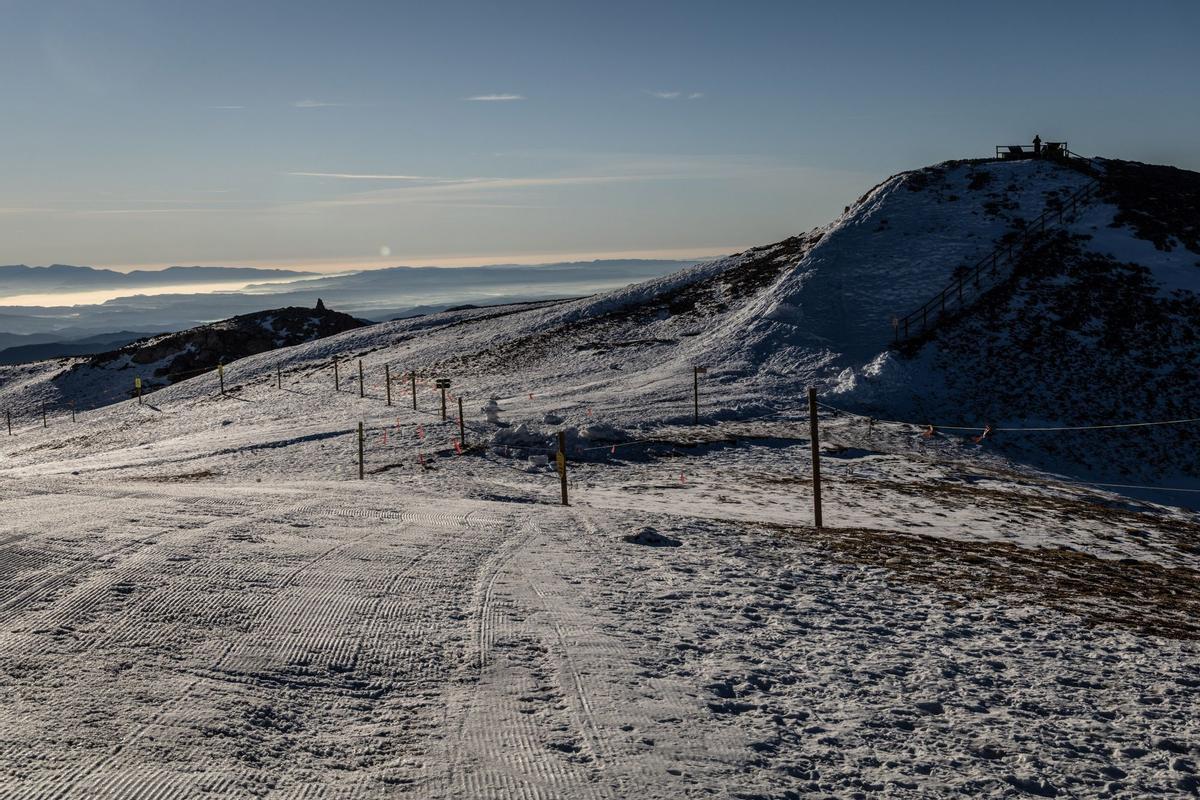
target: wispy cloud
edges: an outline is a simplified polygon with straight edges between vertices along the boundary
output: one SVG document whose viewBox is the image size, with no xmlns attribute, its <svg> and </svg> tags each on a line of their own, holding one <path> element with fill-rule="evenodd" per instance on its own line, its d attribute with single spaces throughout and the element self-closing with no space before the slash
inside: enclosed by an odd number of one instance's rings
<svg viewBox="0 0 1200 800">
<path fill-rule="evenodd" d="M 425 176 L 397 174 L 357 173 L 320 172 L 302 171 L 292 171 L 284 174 L 292 176 L 328 178 L 356 180 L 383 180 L 406 181 L 438 181 L 443 179 Z"/>
<path fill-rule="evenodd" d="M 471 101 L 495 102 L 518 101 L 528 99 L 524 96 L 519 94 L 505 93 L 497 93 L 495 94 L 489 94 L 477 95 L 465 98 L 466 100 Z"/>
<path fill-rule="evenodd" d="M 647 94 L 658 99 L 673 100 L 682 98 L 690 100 L 700 99 L 704 97 L 704 93 L 700 92 L 693 92 L 685 93 L 681 91 L 673 90 L 660 90 L 658 91 L 648 91 Z"/>
<path fill-rule="evenodd" d="M 342 103 L 320 101 L 313 99 L 303 99 L 292 103 L 292 107 L 305 109 L 331 107 L 340 107 L 346 105 Z"/>
</svg>

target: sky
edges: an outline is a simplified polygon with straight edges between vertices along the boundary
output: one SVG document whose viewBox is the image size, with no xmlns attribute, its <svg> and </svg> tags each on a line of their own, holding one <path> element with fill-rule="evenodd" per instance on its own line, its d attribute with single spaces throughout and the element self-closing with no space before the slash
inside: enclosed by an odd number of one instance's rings
<svg viewBox="0 0 1200 800">
<path fill-rule="evenodd" d="M 0 263 L 67 263 L 121 268 L 207 264 L 345 269 L 410 264 L 444 265 L 637 255 L 682 258 L 725 253 L 775 241 L 825 223 L 870 187 L 895 172 L 951 158 L 987 156 L 995 144 L 1065 138 L 1077 152 L 1200 168 L 1200 4 L 1194 0 L 1130 2 L 705 2 L 325 2 L 261 0 L 0 0 Z"/>
</svg>

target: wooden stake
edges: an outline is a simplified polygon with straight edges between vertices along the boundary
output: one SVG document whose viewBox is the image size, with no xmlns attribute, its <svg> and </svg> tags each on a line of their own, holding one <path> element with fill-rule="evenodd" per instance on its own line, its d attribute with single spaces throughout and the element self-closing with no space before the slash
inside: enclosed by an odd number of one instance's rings
<svg viewBox="0 0 1200 800">
<path fill-rule="evenodd" d="M 339 368 L 338 363 L 336 358 L 334 358 L 333 363 L 335 379 L 335 391 L 340 392 L 340 387 Z"/>
<path fill-rule="evenodd" d="M 558 434 L 558 451 L 556 456 L 557 466 L 560 475 L 561 495 L 561 504 L 565 506 L 569 505 L 568 494 L 565 443 L 565 432 L 561 431 Z"/>
<path fill-rule="evenodd" d="M 814 527 L 820 530 L 823 526 L 822 520 L 819 431 L 818 426 L 816 391 L 815 387 L 808 387 L 808 400 L 810 420 L 810 430 L 812 461 L 814 516 Z"/>
<path fill-rule="evenodd" d="M 440 387 L 441 397 L 441 420 L 445 422 L 447 418 L 446 401 L 446 387 Z"/>
<path fill-rule="evenodd" d="M 358 369 L 360 389 L 360 398 L 365 397 L 365 389 L 363 367 L 362 359 L 358 359 Z"/>
<path fill-rule="evenodd" d="M 466 446 L 465 429 L 465 423 L 463 415 L 463 401 L 461 395 L 458 398 L 458 411 L 460 435 L 460 444 L 464 450 Z"/>
<path fill-rule="evenodd" d="M 224 371 L 223 364 L 219 364 L 218 369 L 220 384 L 220 393 L 224 396 L 225 392 Z"/>
<path fill-rule="evenodd" d="M 277 389 L 282 390 L 281 373 L 281 366 L 277 365 Z"/>
<path fill-rule="evenodd" d="M 358 466 L 359 478 L 360 480 L 364 479 L 364 433 L 363 424 L 360 420 L 358 424 L 358 450 L 359 462 Z"/>
<path fill-rule="evenodd" d="M 42 401 L 41 408 L 42 419 L 44 428 L 48 427 L 47 421 L 46 410 L 46 405 L 44 401 Z"/>
<path fill-rule="evenodd" d="M 385 375 L 386 397 L 386 403 L 389 408 L 392 404 L 392 394 L 390 374 L 390 369 L 389 365 L 385 364 Z"/>
<path fill-rule="evenodd" d="M 416 376 L 415 371 L 410 374 L 411 382 L 412 404 L 413 411 L 417 410 L 417 399 Z"/>
<path fill-rule="evenodd" d="M 8 433 L 9 436 L 12 436 L 11 411 L 6 409 L 6 421 Z"/>
</svg>

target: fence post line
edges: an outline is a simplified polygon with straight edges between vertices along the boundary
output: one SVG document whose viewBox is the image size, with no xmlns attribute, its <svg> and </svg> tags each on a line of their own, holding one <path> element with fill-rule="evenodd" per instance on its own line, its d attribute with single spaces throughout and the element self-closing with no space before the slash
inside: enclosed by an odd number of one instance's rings
<svg viewBox="0 0 1200 800">
<path fill-rule="evenodd" d="M 461 395 L 457 398 L 458 402 L 459 430 L 460 430 L 460 444 L 464 450 L 466 446 L 465 429 L 465 424 L 463 410 L 463 400 Z"/>
<path fill-rule="evenodd" d="M 820 471 L 820 451 L 816 391 L 815 387 L 808 387 L 808 401 L 810 421 L 810 430 L 812 461 L 814 520 L 815 528 L 819 530 L 822 526 L 821 482 Z"/>
<path fill-rule="evenodd" d="M 410 373 L 411 384 L 412 406 L 413 410 L 417 411 L 417 398 L 416 377 L 415 370 Z"/>
<path fill-rule="evenodd" d="M 565 506 L 569 505 L 568 498 L 566 459 L 565 431 L 561 431 L 557 434 L 558 440 L 558 451 L 556 455 L 556 460 L 558 471 L 560 476 L 561 496 L 561 504 Z"/>
<path fill-rule="evenodd" d="M 388 364 L 385 364 L 385 375 L 386 397 L 386 403 L 389 408 L 392 404 L 392 394 L 390 374 L 390 368 Z"/>
<path fill-rule="evenodd" d="M 359 480 L 364 479 L 364 432 L 363 421 L 358 423 L 358 464 Z"/>
<path fill-rule="evenodd" d="M 360 398 L 365 397 L 365 393 L 364 376 L 362 359 L 358 359 L 358 369 L 360 389 Z"/>
</svg>

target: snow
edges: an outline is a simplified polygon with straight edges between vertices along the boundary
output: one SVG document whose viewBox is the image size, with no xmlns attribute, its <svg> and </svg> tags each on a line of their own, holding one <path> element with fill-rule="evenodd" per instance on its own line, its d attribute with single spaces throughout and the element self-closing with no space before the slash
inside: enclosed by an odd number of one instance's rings
<svg viewBox="0 0 1200 800">
<path fill-rule="evenodd" d="M 1179 796 L 1197 792 L 1200 580 L 1195 568 L 1200 514 L 1099 489 L 1014 461 L 987 444 L 832 412 L 820 419 L 825 529 L 812 528 L 811 446 L 800 386 L 819 379 L 829 401 L 900 391 L 934 373 L 928 362 L 881 355 L 891 313 L 917 302 L 1008 224 L 967 201 L 971 168 L 957 164 L 919 192 L 889 180 L 830 227 L 793 244 L 761 249 L 591 299 L 455 311 L 364 328 L 226 364 L 226 395 L 210 373 L 128 400 L 130 369 L 66 374 L 70 361 L 5 368 L 0 403 L 15 410 L 13 437 L 0 436 L 0 798 L 691 797 Z M 1021 161 L 987 166 L 1030 218 L 1061 175 Z M 570 506 L 563 506 L 551 451 L 567 431 Z M 754 292 L 739 294 L 736 277 L 782 258 Z M 692 367 L 700 364 L 700 425 L 692 424 Z M 456 453 L 458 398 L 467 410 L 465 453 Z M 444 422 L 434 377 L 453 378 Z M 365 480 L 358 480 L 358 422 L 364 422 Z M 976 234 L 962 242 L 939 233 L 952 223 Z M 394 379 L 391 408 L 382 382 L 386 363 Z M 406 371 L 419 375 L 415 411 Z M 689 297 L 704 313 L 671 310 Z"/>
</svg>

